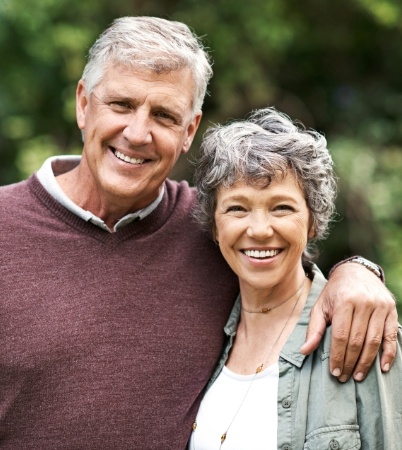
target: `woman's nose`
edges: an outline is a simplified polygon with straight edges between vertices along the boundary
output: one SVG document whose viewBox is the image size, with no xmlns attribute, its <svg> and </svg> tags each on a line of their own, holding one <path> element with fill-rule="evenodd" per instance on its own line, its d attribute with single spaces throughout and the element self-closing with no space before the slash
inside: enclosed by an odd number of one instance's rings
<svg viewBox="0 0 402 450">
<path fill-rule="evenodd" d="M 260 213 L 262 214 L 257 214 L 252 216 L 247 231 L 248 236 L 257 239 L 264 239 L 273 235 L 273 229 L 270 220 L 269 215 L 265 213 Z"/>
</svg>

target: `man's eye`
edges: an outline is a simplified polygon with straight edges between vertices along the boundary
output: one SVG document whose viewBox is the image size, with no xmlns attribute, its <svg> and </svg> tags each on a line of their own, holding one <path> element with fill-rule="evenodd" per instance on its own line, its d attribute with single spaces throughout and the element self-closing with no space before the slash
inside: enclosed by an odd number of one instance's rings
<svg viewBox="0 0 402 450">
<path fill-rule="evenodd" d="M 109 104 L 113 110 L 120 111 L 124 111 L 130 109 L 130 105 L 128 102 L 120 101 L 114 101 Z"/>
<path fill-rule="evenodd" d="M 163 112 L 159 112 L 155 113 L 155 116 L 161 119 L 172 122 L 176 122 L 175 118 L 170 114 L 162 111 Z"/>
</svg>

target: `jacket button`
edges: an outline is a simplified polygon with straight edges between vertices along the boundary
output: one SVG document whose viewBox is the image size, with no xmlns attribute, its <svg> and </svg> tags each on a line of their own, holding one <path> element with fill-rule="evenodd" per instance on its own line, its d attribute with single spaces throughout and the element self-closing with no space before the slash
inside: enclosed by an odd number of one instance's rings
<svg viewBox="0 0 402 450">
<path fill-rule="evenodd" d="M 329 450 L 339 450 L 341 448 L 339 442 L 337 440 L 333 439 L 332 439 L 329 444 Z"/>
<path fill-rule="evenodd" d="M 286 409 L 290 408 L 291 406 L 291 401 L 287 399 L 284 399 L 282 402 L 282 407 Z"/>
<path fill-rule="evenodd" d="M 282 450 L 291 450 L 291 445 L 289 444 L 285 444 L 282 446 Z"/>
</svg>

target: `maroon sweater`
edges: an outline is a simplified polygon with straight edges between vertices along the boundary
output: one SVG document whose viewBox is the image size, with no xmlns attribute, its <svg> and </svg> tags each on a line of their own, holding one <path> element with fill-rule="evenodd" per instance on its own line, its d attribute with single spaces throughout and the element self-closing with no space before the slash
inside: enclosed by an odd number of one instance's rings
<svg viewBox="0 0 402 450">
<path fill-rule="evenodd" d="M 186 184 L 167 181 L 164 198 L 156 210 L 142 221 L 133 223 L 112 234 L 82 220 L 56 202 L 33 175 L 28 181 L 0 188 L 0 449 L 71 450 L 184 449 L 203 390 L 215 366 L 223 344 L 223 328 L 238 290 L 236 279 L 220 255 L 216 247 L 191 219 L 190 212 L 195 200 L 194 191 Z"/>
</svg>

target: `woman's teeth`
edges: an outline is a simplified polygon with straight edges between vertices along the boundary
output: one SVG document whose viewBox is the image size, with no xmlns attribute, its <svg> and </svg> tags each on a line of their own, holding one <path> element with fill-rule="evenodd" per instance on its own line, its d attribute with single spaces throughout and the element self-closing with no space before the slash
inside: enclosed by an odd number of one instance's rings
<svg viewBox="0 0 402 450">
<path fill-rule="evenodd" d="M 247 256 L 255 258 L 264 258 L 276 256 L 279 252 L 279 250 L 268 250 L 264 251 L 252 250 L 245 250 L 244 253 Z"/>
</svg>

